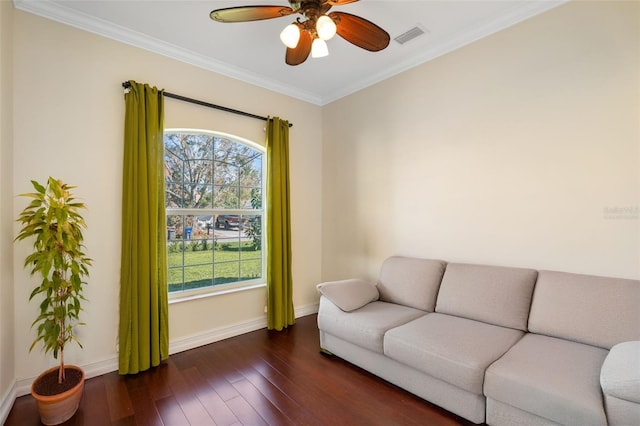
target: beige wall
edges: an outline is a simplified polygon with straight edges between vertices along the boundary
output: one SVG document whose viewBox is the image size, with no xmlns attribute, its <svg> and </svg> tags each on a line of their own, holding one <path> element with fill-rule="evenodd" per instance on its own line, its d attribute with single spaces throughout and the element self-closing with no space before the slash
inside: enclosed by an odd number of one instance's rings
<svg viewBox="0 0 640 426">
<path fill-rule="evenodd" d="M 13 276 L 13 248 L 12 243 L 13 235 L 12 148 L 13 119 L 12 110 L 13 91 L 12 84 L 13 69 L 12 42 L 12 17 L 13 11 L 12 2 L 0 2 L 0 153 L 0 421 L 3 417 L 3 413 L 10 408 L 15 377 L 14 342 L 14 305 Z"/>
<path fill-rule="evenodd" d="M 639 2 L 572 2 L 326 106 L 323 110 L 323 280 L 355 276 L 377 277 L 382 259 L 394 254 L 439 258 L 451 261 L 520 266 L 634 278 L 640 278 L 640 221 L 638 217 L 640 190 L 640 65 Z"/>
<path fill-rule="evenodd" d="M 263 115 L 277 115 L 294 123 L 290 133 L 291 150 L 294 299 L 296 310 L 313 310 L 317 301 L 314 285 L 320 280 L 321 164 L 321 111 L 319 107 L 281 95 L 123 44 L 26 13 L 15 11 L 14 30 L 15 54 L 14 99 L 15 113 L 14 194 L 27 191 L 30 179 L 45 180 L 49 174 L 79 186 L 76 192 L 88 205 L 86 241 L 87 252 L 94 260 L 83 318 L 87 325 L 78 329 L 85 349 L 70 348 L 65 355 L 67 361 L 89 367 L 94 372 L 114 367 L 118 319 L 121 205 L 122 143 L 124 108 L 122 82 L 131 79 L 152 84 L 172 92 Z M 264 324 L 265 288 L 170 305 L 170 338 L 172 346 L 183 349 L 193 343 Z M 32 337 L 29 327 L 36 310 L 35 304 L 28 304 L 29 279 L 21 264 L 29 244 L 17 244 L 14 259 L 16 303 L 15 373 L 21 386 L 52 362 L 37 351 L 26 354 Z M 166 99 L 166 127 L 203 127 L 263 142 L 265 123 Z M 22 200 L 17 199 L 13 215 L 23 207 Z"/>
<path fill-rule="evenodd" d="M 640 220 L 614 209 L 638 209 L 640 192 L 639 65 L 638 3 L 573 2 L 322 108 L 13 9 L 0 1 L 0 82 L 2 90 L 0 109 L 0 341 L 0 397 L 4 398 L 16 377 L 22 386 L 52 362 L 38 352 L 26 354 L 33 335 L 29 329 L 36 307 L 27 303 L 30 279 L 21 267 L 28 245 L 12 245 L 13 218 L 24 205 L 12 195 L 29 190 L 29 180 L 55 176 L 79 185 L 78 194 L 89 205 L 87 247 L 94 260 L 81 336 L 85 350 L 70 349 L 66 360 L 98 370 L 112 367 L 116 356 L 118 305 L 121 164 L 124 105 L 120 82 L 130 79 L 147 82 L 181 94 L 264 115 L 278 115 L 295 123 L 291 131 L 291 155 L 295 306 L 303 311 L 318 302 L 314 286 L 322 279 L 377 275 L 381 260 L 393 254 L 443 258 L 447 260 L 533 267 L 635 278 L 640 277 Z M 261 289 L 170 305 L 172 347 L 181 347 L 255 326 L 263 321 L 265 290 Z M 167 100 L 167 127 L 207 127 L 261 142 L 264 123 Z"/>
</svg>

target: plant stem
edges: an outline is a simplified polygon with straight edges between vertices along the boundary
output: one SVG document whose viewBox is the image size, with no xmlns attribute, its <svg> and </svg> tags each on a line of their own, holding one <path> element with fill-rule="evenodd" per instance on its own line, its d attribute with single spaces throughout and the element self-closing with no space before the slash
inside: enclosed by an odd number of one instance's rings
<svg viewBox="0 0 640 426">
<path fill-rule="evenodd" d="M 58 384 L 62 383 L 65 379 L 64 357 L 64 349 L 60 349 L 60 364 L 58 378 Z"/>
</svg>

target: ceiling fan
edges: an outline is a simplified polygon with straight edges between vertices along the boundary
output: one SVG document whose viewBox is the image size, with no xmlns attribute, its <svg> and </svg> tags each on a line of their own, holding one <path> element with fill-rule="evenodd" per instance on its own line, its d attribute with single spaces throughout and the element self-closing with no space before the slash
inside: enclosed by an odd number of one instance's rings
<svg viewBox="0 0 640 426">
<path fill-rule="evenodd" d="M 290 7 L 269 5 L 232 7 L 213 10 L 210 14 L 211 19 L 223 23 L 253 21 L 276 18 L 300 13 L 304 19 L 298 18 L 284 29 L 280 35 L 281 40 L 287 46 L 285 61 L 288 65 L 298 65 L 304 62 L 311 52 L 312 57 L 320 57 L 328 55 L 326 41 L 333 37 L 336 33 L 349 42 L 359 47 L 373 52 L 383 50 L 389 45 L 390 37 L 387 32 L 375 24 L 361 17 L 343 12 L 335 12 L 327 13 L 334 6 L 338 6 L 359 1 L 355 0 L 289 0 Z"/>
</svg>

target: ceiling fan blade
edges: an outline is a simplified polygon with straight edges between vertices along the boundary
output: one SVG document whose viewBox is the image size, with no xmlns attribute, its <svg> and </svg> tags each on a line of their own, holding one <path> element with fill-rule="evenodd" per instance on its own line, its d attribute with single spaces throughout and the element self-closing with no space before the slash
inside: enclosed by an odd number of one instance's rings
<svg viewBox="0 0 640 426">
<path fill-rule="evenodd" d="M 304 62 L 308 57 L 310 53 L 312 44 L 312 38 L 310 34 L 306 31 L 301 31 L 300 38 L 298 44 L 295 48 L 287 48 L 286 53 L 285 62 L 289 65 L 298 65 Z"/>
<path fill-rule="evenodd" d="M 280 6 L 246 6 L 242 7 L 233 7 L 213 10 L 210 14 L 210 18 L 215 21 L 227 23 L 236 22 L 241 22 L 261 20 L 281 17 L 296 13 L 292 8 Z"/>
<path fill-rule="evenodd" d="M 327 3 L 333 6 L 338 6 L 351 3 L 358 1 L 359 0 L 325 0 L 325 3 Z"/>
<path fill-rule="evenodd" d="M 333 12 L 328 15 L 335 21 L 337 28 L 337 34 L 349 42 L 359 47 L 373 52 L 382 50 L 386 48 L 390 41 L 390 37 L 387 32 L 375 24 L 365 19 L 358 16 L 343 12 Z"/>
</svg>

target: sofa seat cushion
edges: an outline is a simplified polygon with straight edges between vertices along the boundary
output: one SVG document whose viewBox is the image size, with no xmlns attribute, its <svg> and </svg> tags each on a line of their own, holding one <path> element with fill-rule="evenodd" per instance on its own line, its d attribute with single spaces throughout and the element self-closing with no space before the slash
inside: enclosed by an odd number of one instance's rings
<svg viewBox="0 0 640 426">
<path fill-rule="evenodd" d="M 524 335 L 522 331 L 491 325 L 476 321 L 443 314 L 433 313 L 387 331 L 384 340 L 384 353 L 389 357 L 439 379 L 473 393 L 482 394 L 484 374 L 487 367 L 502 355 Z"/>
<path fill-rule="evenodd" d="M 320 300 L 320 305 L 318 315 L 318 326 L 320 330 L 362 347 L 383 354 L 383 337 L 386 331 L 427 314 L 423 311 L 412 308 L 385 302 L 376 301 L 368 304 L 359 309 L 350 312 L 346 312 L 340 309 L 323 295 Z"/>
<path fill-rule="evenodd" d="M 601 348 L 551 337 L 533 334 L 527 334 L 501 358 L 488 368 L 485 379 L 484 393 L 488 397 L 525 411 L 561 424 L 590 425 L 606 425 L 607 421 L 604 410 L 602 394 L 599 381 L 600 371 L 608 351 Z"/>
</svg>

